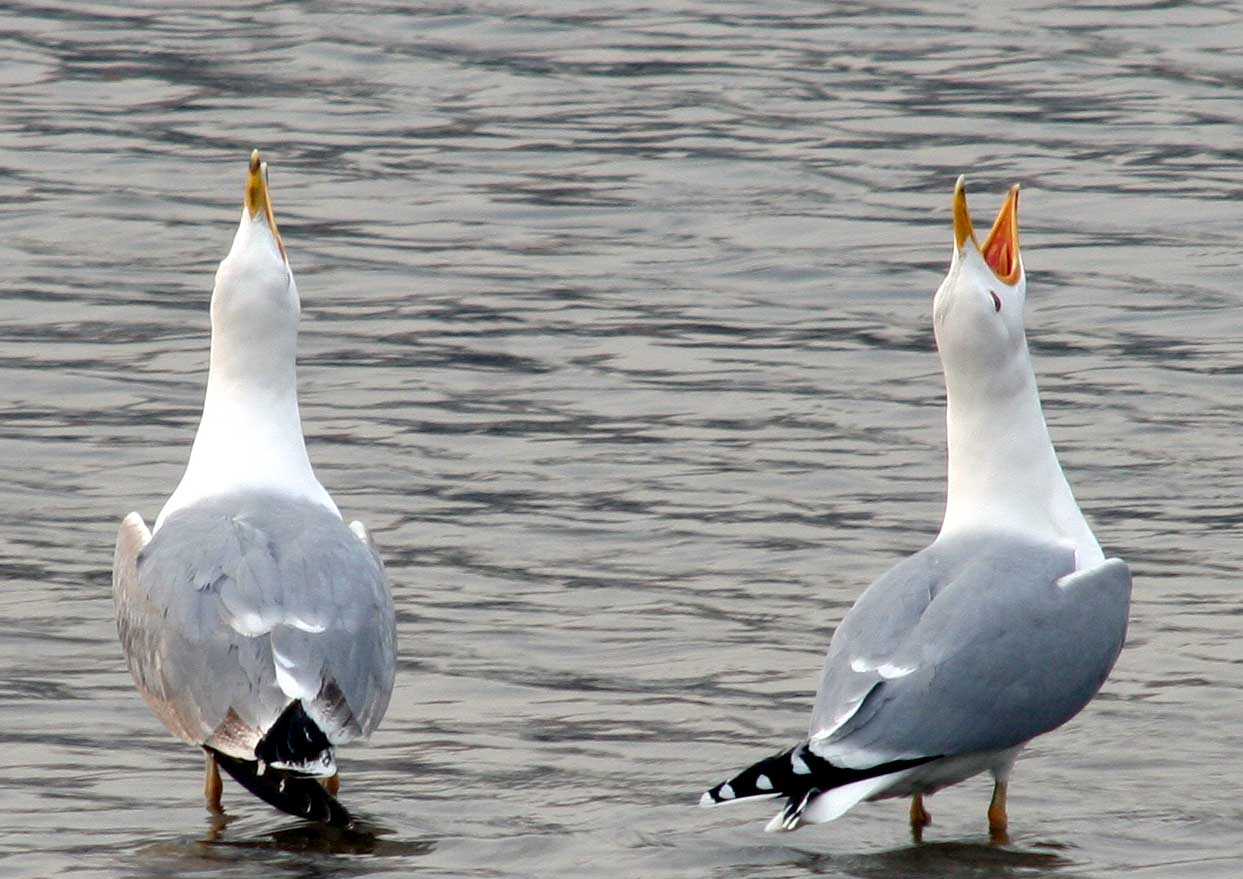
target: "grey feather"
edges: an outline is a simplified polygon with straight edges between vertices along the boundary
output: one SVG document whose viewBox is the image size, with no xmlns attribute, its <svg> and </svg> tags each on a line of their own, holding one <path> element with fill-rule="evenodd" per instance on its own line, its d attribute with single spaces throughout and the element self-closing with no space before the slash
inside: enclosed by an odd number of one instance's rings
<svg viewBox="0 0 1243 879">
<path fill-rule="evenodd" d="M 1014 747 L 1065 722 L 1081 710 L 1102 686 L 1120 651 L 1126 634 L 1131 584 L 1129 568 L 1117 558 L 1076 574 L 1073 549 L 1010 534 L 992 533 L 946 538 L 896 565 L 865 592 L 840 625 L 830 645 L 810 729 L 813 752 L 841 767 L 860 767 L 894 760 L 984 752 Z"/>
<path fill-rule="evenodd" d="M 243 759 L 253 758 L 254 744 L 295 697 L 334 745 L 372 733 L 387 707 L 395 675 L 395 616 L 381 561 L 370 541 L 363 542 L 334 512 L 314 504 L 269 493 L 242 493 L 206 499 L 171 515 L 144 546 L 129 516 L 119 533 L 114 571 L 114 593 L 120 637 L 131 672 L 151 707 L 173 732 L 191 744 L 208 744 Z M 278 655 L 286 674 L 279 681 L 276 666 Z"/>
</svg>

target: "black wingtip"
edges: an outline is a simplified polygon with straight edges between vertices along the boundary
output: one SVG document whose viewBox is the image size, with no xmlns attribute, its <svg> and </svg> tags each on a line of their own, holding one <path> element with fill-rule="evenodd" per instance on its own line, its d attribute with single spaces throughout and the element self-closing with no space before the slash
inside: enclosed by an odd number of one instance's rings
<svg viewBox="0 0 1243 879">
<path fill-rule="evenodd" d="M 301 700 L 293 700 L 267 731 L 255 747 L 255 758 L 266 765 L 304 771 L 308 774 L 332 774 L 333 756 L 332 746 L 321 729 L 304 711 Z"/>
<path fill-rule="evenodd" d="M 813 753 L 808 742 L 804 742 L 766 758 L 743 770 L 733 777 L 703 794 L 699 803 L 705 806 L 714 806 L 738 800 L 783 797 L 788 800 L 781 814 L 781 825 L 786 829 L 797 827 L 801 816 L 808 804 L 823 792 L 843 785 L 921 765 L 939 758 L 934 756 L 892 761 L 862 769 L 838 767 Z"/>
<path fill-rule="evenodd" d="M 801 745 L 770 756 L 743 770 L 728 780 L 712 788 L 704 794 L 700 801 L 702 805 L 709 806 L 746 799 L 802 796 L 812 786 L 808 777 L 799 778 L 793 775 L 791 761 L 798 750 L 805 746 Z"/>
<path fill-rule="evenodd" d="M 260 773 L 258 761 L 248 761 L 232 757 L 210 748 L 205 748 L 228 774 L 251 793 L 277 809 L 306 820 L 320 822 L 339 829 L 350 829 L 354 823 L 352 815 L 333 797 L 327 793 L 316 778 L 298 774 L 268 766 Z"/>
</svg>

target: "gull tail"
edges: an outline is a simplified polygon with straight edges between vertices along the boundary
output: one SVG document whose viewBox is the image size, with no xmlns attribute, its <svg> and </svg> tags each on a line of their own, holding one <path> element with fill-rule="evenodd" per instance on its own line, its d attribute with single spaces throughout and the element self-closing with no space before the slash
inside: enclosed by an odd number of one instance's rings
<svg viewBox="0 0 1243 879">
<path fill-rule="evenodd" d="M 348 811 L 322 787 L 318 779 L 335 775 L 336 767 L 333 747 L 320 727 L 305 713 L 300 700 L 295 700 L 281 714 L 255 746 L 255 760 L 246 760 L 230 756 L 208 747 L 220 766 L 240 784 L 253 794 L 274 807 L 298 817 L 342 828 L 350 827 L 352 818 Z"/>
<path fill-rule="evenodd" d="M 353 822 L 352 815 L 333 797 L 327 793 L 316 778 L 269 766 L 262 768 L 260 762 L 238 759 L 209 748 L 205 748 L 213 755 L 219 766 L 252 794 L 274 807 L 291 815 L 343 829 L 349 828 Z"/>
<path fill-rule="evenodd" d="M 786 805 L 765 828 L 769 831 L 796 829 L 804 823 L 820 823 L 838 817 L 859 802 L 880 792 L 895 782 L 905 771 L 939 758 L 931 757 L 893 761 L 862 769 L 838 767 L 813 753 L 807 741 L 760 761 L 704 793 L 699 801 L 701 806 L 709 807 L 746 799 L 786 798 Z"/>
<path fill-rule="evenodd" d="M 301 700 L 294 700 L 269 728 L 255 747 L 255 756 L 262 764 L 302 775 L 327 777 L 336 774 L 335 755 L 331 744 L 322 730 L 304 711 Z"/>
</svg>

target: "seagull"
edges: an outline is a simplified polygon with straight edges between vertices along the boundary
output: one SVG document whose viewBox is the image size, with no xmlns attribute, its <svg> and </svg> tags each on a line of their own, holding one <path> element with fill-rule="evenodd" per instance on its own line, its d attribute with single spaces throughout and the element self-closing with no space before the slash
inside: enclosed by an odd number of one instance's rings
<svg viewBox="0 0 1243 879">
<path fill-rule="evenodd" d="M 1007 787 L 1012 765 L 1026 742 L 1067 722 L 1086 706 L 1104 683 L 1123 647 L 1129 614 L 1132 575 L 1123 560 L 1105 557 L 1063 476 L 1043 415 L 1022 322 L 1026 283 L 1018 242 L 1018 185 L 1011 189 L 982 247 L 975 236 L 961 176 L 953 195 L 954 248 L 950 267 L 933 300 L 933 322 L 947 392 L 948 484 L 944 521 L 932 544 L 893 567 L 863 592 L 836 630 L 829 646 L 806 740 L 761 761 L 702 794 L 703 807 L 765 797 L 786 801 L 765 829 L 776 832 L 834 820 L 862 801 L 911 796 L 911 829 L 917 841 L 931 820 L 923 797 L 986 771 L 995 784 L 987 815 L 992 839 L 1007 840 Z"/>
<path fill-rule="evenodd" d="M 140 513 L 130 512 L 119 527 L 114 560 L 113 591 L 120 640 L 131 674 L 148 705 L 170 731 L 206 753 L 205 797 L 210 811 L 222 816 L 220 767 L 250 792 L 285 812 L 338 827 L 350 827 L 353 818 L 337 800 L 336 747 L 375 730 L 389 703 L 395 676 L 395 614 L 381 559 L 364 525 L 346 522 L 312 470 L 302 433 L 296 390 L 296 350 L 300 300 L 270 201 L 267 168 L 256 149 L 251 155 L 240 222 L 230 251 L 217 270 L 212 298 L 210 364 L 203 412 L 184 475 L 149 531 Z"/>
</svg>

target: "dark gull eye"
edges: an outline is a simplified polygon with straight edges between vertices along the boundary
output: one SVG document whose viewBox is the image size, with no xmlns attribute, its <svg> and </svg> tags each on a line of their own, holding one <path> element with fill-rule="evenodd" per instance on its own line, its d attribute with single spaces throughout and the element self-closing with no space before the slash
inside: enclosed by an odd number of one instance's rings
<svg viewBox="0 0 1243 879">
<path fill-rule="evenodd" d="M 1001 301 L 998 296 L 994 291 L 990 290 L 989 293 L 993 300 L 996 312 L 1000 312 L 1002 305 Z"/>
</svg>

